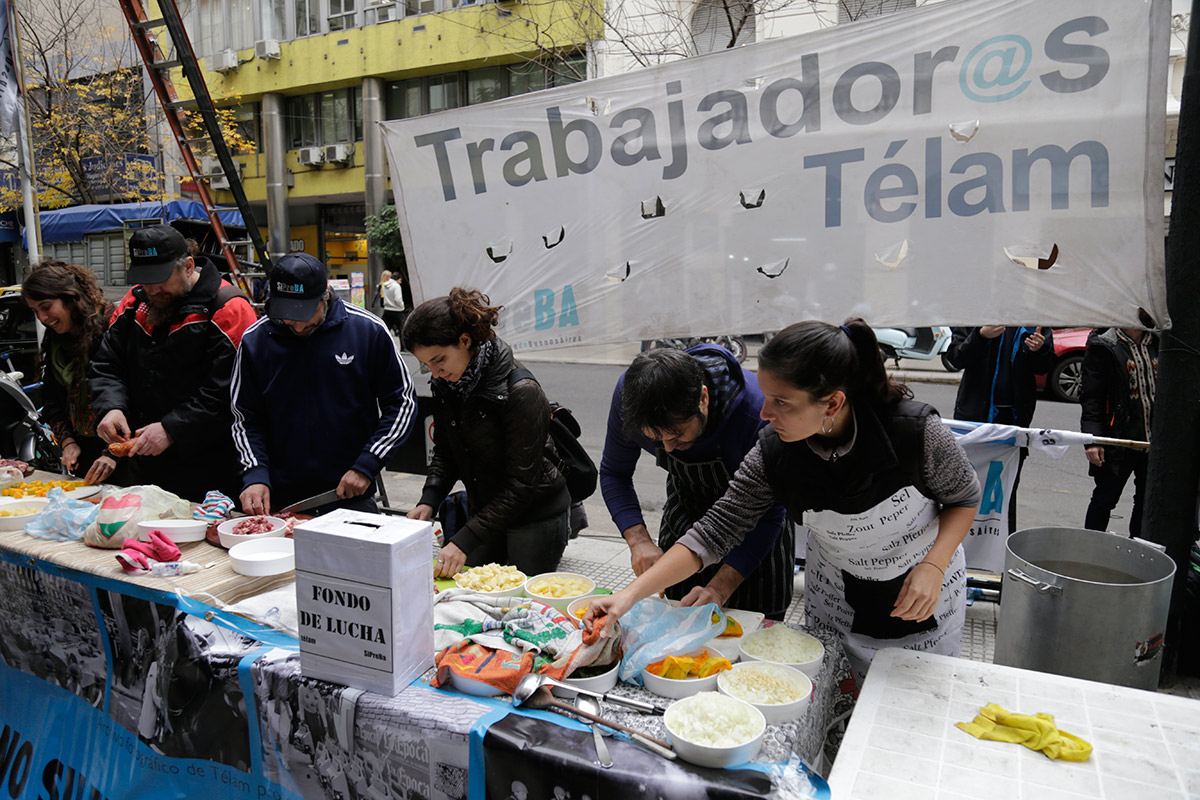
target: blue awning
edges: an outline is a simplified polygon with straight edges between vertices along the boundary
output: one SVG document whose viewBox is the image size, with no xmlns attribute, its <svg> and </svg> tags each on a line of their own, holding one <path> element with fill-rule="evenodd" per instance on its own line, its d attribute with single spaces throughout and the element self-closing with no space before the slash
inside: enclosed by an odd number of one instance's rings
<svg viewBox="0 0 1200 800">
<path fill-rule="evenodd" d="M 208 217 L 203 205 L 199 201 L 185 200 L 173 200 L 165 203 L 153 202 L 129 203 L 106 205 L 82 205 L 40 213 L 43 242 L 48 243 L 82 241 L 86 234 L 117 230 L 121 230 L 127 221 L 146 220 L 161 220 L 166 223 L 181 219 L 188 219 L 207 222 Z M 236 209 L 220 210 L 218 214 L 223 224 L 234 226 L 244 226 L 242 215 Z"/>
</svg>

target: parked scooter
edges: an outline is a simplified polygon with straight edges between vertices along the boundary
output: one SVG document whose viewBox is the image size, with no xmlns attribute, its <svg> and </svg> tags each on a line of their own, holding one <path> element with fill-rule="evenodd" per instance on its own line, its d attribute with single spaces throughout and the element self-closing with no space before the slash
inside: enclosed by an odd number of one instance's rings
<svg viewBox="0 0 1200 800">
<path fill-rule="evenodd" d="M 61 450 L 50 431 L 44 423 L 36 406 L 20 382 L 24 374 L 12 368 L 8 353 L 0 354 L 0 362 L 5 368 L 0 374 L 0 457 L 15 459 L 28 463 L 36 468 L 54 472 L 61 472 Z"/>
<path fill-rule="evenodd" d="M 939 357 L 943 365 L 948 371 L 958 371 L 948 360 L 946 354 L 952 339 L 952 328 L 944 326 L 937 327 L 903 328 L 873 328 L 881 351 L 886 359 L 893 359 L 898 366 L 900 359 L 931 360 Z"/>
</svg>

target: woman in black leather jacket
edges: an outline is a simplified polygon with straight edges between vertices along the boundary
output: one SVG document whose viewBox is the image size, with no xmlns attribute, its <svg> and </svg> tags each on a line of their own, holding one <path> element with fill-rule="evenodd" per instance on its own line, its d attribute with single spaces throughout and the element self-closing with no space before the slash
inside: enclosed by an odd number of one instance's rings
<svg viewBox="0 0 1200 800">
<path fill-rule="evenodd" d="M 452 576 L 464 566 L 491 563 L 512 564 L 529 576 L 556 570 L 569 535 L 568 509 L 571 501 L 564 479 L 548 456 L 553 447 L 549 439 L 550 404 L 537 381 L 527 377 L 510 383 L 510 374 L 519 367 L 509 346 L 494 335 L 500 307 L 490 306 L 486 294 L 456 287 L 447 295 L 424 302 L 411 313 L 402 331 L 405 348 L 430 369 L 435 421 L 433 456 L 420 502 L 407 516 L 427 521 L 460 479 L 466 488 L 469 515 L 465 524 L 442 549 L 436 571 L 438 577 Z"/>
</svg>

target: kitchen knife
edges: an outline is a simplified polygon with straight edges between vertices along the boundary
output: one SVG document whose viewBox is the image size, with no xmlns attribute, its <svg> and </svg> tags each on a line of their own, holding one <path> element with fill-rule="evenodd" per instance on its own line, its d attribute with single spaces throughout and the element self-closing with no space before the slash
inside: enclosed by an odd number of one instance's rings
<svg viewBox="0 0 1200 800">
<path fill-rule="evenodd" d="M 298 513 L 339 500 L 336 490 L 330 490 L 305 499 L 281 509 L 278 513 Z"/>
</svg>

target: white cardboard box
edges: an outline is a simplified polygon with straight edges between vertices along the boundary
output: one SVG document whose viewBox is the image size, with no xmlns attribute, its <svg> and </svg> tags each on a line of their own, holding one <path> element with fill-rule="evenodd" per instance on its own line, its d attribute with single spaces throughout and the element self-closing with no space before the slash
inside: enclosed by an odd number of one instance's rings
<svg viewBox="0 0 1200 800">
<path fill-rule="evenodd" d="M 301 668 L 302 675 L 393 696 L 432 666 L 433 657 L 432 574 L 432 528 L 428 522 L 343 509 L 297 524 L 294 534 Z"/>
</svg>

